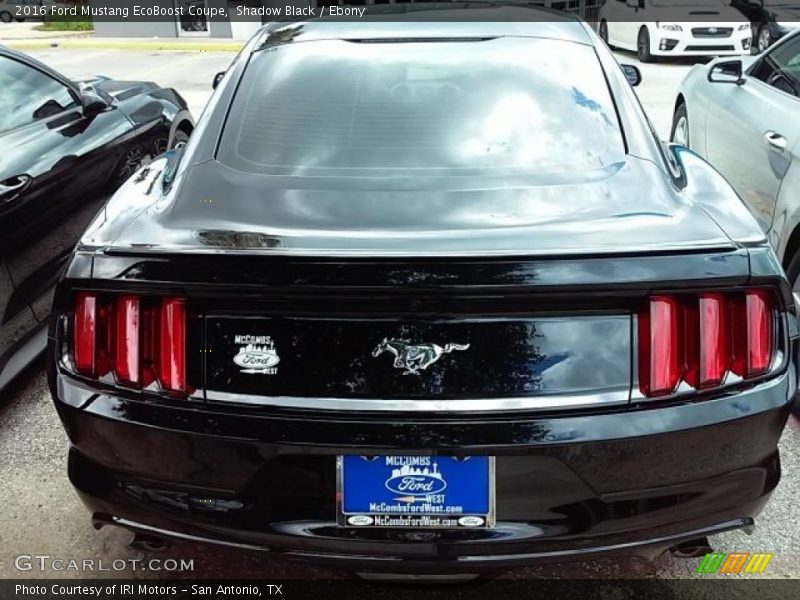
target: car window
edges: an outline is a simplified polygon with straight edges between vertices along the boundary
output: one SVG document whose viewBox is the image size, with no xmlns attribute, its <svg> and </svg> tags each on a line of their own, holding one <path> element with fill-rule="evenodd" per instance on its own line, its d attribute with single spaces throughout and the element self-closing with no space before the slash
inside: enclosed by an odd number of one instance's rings
<svg viewBox="0 0 800 600">
<path fill-rule="evenodd" d="M 4 107 L 0 113 L 0 132 L 4 132 L 60 113 L 77 105 L 69 89 L 61 83 L 40 71 L 13 59 L 0 55 L 0 106 Z"/>
<path fill-rule="evenodd" d="M 253 55 L 231 106 L 219 146 L 218 160 L 236 169 L 256 173 L 297 174 L 320 169 L 357 169 L 359 175 L 370 169 L 396 169 L 443 170 L 436 175 L 473 174 L 477 171 L 535 173 L 593 169 L 624 160 L 624 141 L 612 99 L 599 60 L 591 46 L 558 40 L 523 38 L 500 38 L 491 40 L 391 43 L 370 43 L 327 40 L 278 46 Z"/>
<path fill-rule="evenodd" d="M 785 92 L 800 97 L 800 37 L 795 37 L 775 47 L 773 51 L 765 55 L 753 68 L 751 76 Z"/>
</svg>

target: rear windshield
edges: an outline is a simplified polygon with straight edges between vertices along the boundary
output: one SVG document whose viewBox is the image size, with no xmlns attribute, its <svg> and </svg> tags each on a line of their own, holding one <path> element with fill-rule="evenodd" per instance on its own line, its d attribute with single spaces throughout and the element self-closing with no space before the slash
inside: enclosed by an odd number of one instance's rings
<svg viewBox="0 0 800 600">
<path fill-rule="evenodd" d="M 358 170 L 353 175 L 396 169 L 437 170 L 460 175 L 466 171 L 532 173 L 596 169 L 620 160 L 624 152 L 623 137 L 599 60 L 591 47 L 572 42 L 526 38 L 501 38 L 482 41 L 371 43 L 330 40 L 297 43 L 274 47 L 254 54 L 233 101 L 219 147 L 218 160 L 235 169 L 252 173 L 300 175 Z"/>
</svg>

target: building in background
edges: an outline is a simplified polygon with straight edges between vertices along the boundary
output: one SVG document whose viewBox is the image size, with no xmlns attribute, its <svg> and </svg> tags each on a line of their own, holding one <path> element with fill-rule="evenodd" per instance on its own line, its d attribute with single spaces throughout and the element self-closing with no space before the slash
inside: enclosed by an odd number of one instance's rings
<svg viewBox="0 0 800 600">
<path fill-rule="evenodd" d="M 101 37 L 157 37 L 161 38 L 188 37 L 200 37 L 229 38 L 245 40 L 250 38 L 263 24 L 249 20 L 208 20 L 203 17 L 186 17 L 161 21 L 138 21 L 129 19 L 124 21 L 111 21 L 99 20 L 95 22 L 95 35 Z M 414 3 L 413 0 L 242 0 L 238 1 L 224 0 L 152 0 L 147 4 L 166 9 L 192 6 L 212 8 L 227 8 L 229 15 L 235 14 L 236 5 L 255 7 L 262 5 L 269 6 L 281 6 L 291 5 L 299 7 L 341 5 L 383 5 L 401 3 Z M 604 0 L 522 0 L 520 4 L 544 6 L 577 14 L 591 22 Z M 88 0 L 92 6 L 101 7 L 119 6 L 118 0 Z M 432 6 L 431 1 L 425 1 L 426 8 Z M 443 4 L 449 0 L 440 0 Z"/>
</svg>

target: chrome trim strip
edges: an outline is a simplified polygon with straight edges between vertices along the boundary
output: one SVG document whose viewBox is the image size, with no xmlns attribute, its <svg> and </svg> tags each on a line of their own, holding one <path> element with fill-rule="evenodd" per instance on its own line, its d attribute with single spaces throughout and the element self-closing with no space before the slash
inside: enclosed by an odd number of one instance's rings
<svg viewBox="0 0 800 600">
<path fill-rule="evenodd" d="M 554 394 L 501 398 L 445 399 L 396 399 L 272 396 L 260 396 L 211 391 L 206 394 L 206 401 L 271 407 L 366 412 L 476 412 L 531 411 L 588 407 L 623 406 L 628 404 L 630 391 L 627 386 L 622 390 L 600 394 L 592 393 L 577 395 L 558 395 Z"/>
</svg>

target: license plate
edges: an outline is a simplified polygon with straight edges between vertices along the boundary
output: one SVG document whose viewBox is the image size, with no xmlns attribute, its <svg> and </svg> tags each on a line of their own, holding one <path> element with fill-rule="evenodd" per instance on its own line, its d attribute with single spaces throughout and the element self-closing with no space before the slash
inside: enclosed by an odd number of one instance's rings
<svg viewBox="0 0 800 600">
<path fill-rule="evenodd" d="M 337 457 L 337 484 L 338 524 L 347 527 L 379 527 L 436 529 L 441 528 L 486 528 L 494 526 L 495 514 L 494 457 L 402 456 L 360 456 L 348 455 Z"/>
</svg>

